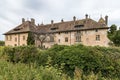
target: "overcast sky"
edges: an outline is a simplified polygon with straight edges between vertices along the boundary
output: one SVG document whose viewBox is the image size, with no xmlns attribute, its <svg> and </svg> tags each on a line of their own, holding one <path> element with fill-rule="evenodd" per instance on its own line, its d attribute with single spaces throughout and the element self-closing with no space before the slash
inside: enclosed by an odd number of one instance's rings
<svg viewBox="0 0 120 80">
<path fill-rule="evenodd" d="M 78 18 L 76 19 L 81 19 L 85 18 L 85 14 L 87 13 L 93 19 L 98 21 L 101 16 L 104 18 L 104 16 L 108 15 L 109 17 L 109 27 L 112 24 L 117 24 L 115 25 L 120 26 L 120 0 L 1 0 L 0 3 L 0 40 L 4 40 L 4 36 L 2 34 L 6 32 L 20 24 L 21 24 L 21 18 L 25 18 L 26 20 L 30 20 L 30 18 L 34 18 L 36 20 L 36 24 L 40 23 L 41 25 L 42 21 L 45 25 L 46 24 L 50 23 L 51 20 L 54 20 L 54 22 L 58 22 L 62 19 L 64 19 L 64 21 L 72 20 L 73 16 L 75 16 Z"/>
</svg>

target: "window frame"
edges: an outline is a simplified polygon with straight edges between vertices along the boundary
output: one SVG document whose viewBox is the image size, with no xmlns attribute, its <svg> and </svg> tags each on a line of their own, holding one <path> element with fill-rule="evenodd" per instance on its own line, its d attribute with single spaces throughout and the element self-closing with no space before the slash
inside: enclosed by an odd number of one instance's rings
<svg viewBox="0 0 120 80">
<path fill-rule="evenodd" d="M 65 37 L 65 42 L 68 42 L 68 37 Z"/>
<path fill-rule="evenodd" d="M 96 41 L 100 41 L 100 35 L 96 35 Z"/>
</svg>

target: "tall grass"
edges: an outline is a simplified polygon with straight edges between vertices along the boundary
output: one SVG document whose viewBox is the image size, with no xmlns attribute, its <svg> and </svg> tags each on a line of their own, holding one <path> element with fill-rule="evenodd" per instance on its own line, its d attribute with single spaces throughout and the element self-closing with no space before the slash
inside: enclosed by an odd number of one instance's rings
<svg viewBox="0 0 120 80">
<path fill-rule="evenodd" d="M 28 65 L 20 63 L 14 64 L 9 62 L 3 61 L 5 60 L 0 60 L 0 80 L 62 80 L 61 73 L 56 69 L 52 67 L 45 67 L 39 66 L 41 67 L 36 67 L 34 64 Z"/>
</svg>

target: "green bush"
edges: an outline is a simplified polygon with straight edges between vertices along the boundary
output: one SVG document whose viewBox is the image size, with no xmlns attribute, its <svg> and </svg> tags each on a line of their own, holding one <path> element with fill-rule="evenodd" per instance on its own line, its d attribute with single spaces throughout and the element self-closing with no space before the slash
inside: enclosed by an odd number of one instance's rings
<svg viewBox="0 0 120 80">
<path fill-rule="evenodd" d="M 53 67 L 59 70 L 66 75 L 67 75 L 73 78 L 74 76 L 74 72 L 76 67 L 81 70 L 82 70 L 82 78 L 83 76 L 83 75 L 87 77 L 89 75 L 97 76 L 100 73 L 102 77 L 107 78 L 113 79 L 118 78 L 120 78 L 120 49 L 118 48 L 111 48 L 95 46 L 95 47 L 86 46 L 79 44 L 81 45 L 64 46 L 66 45 L 56 45 L 51 48 L 47 50 L 41 50 L 33 46 L 29 46 L 11 47 L 4 47 L 2 51 L 3 55 L 7 55 L 7 61 L 13 62 L 16 63 L 24 63 L 35 64 L 37 68 L 38 67 L 40 66 L 47 67 Z M 46 79 L 50 78 L 51 79 L 49 76 L 50 72 L 49 74 L 46 74 L 44 75 L 49 77 L 44 77 Z M 90 73 L 92 72 L 93 74 Z"/>
<path fill-rule="evenodd" d="M 13 47 L 7 46 L 9 47 L 4 47 L 3 54 L 7 55 L 8 57 L 8 61 L 15 62 L 16 63 L 20 62 L 25 63 L 35 62 L 38 56 L 38 51 L 36 47 L 32 46 L 25 46 Z"/>
</svg>

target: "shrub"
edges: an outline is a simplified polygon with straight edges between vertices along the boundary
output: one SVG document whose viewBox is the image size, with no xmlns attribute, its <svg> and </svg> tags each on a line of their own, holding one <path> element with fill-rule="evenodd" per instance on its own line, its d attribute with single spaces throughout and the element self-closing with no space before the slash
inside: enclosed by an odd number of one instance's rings
<svg viewBox="0 0 120 80">
<path fill-rule="evenodd" d="M 20 62 L 26 63 L 35 62 L 38 55 L 38 51 L 36 47 L 32 46 L 22 46 L 16 47 L 12 47 L 8 46 L 10 47 L 4 47 L 3 54 L 7 55 L 8 57 L 8 59 L 9 61 L 17 63 Z"/>
</svg>

